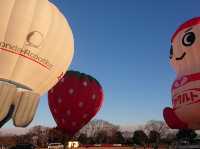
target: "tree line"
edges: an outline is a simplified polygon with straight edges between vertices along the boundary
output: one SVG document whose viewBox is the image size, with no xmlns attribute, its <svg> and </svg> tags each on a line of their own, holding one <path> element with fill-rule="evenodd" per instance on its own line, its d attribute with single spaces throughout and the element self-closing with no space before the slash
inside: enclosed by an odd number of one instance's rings
<svg viewBox="0 0 200 149">
<path fill-rule="evenodd" d="M 172 146 L 174 142 L 187 141 L 188 143 L 192 143 L 194 142 L 197 135 L 194 130 L 191 130 L 185 129 L 177 131 L 177 133 L 173 133 L 169 134 L 164 137 L 161 138 L 161 134 L 157 131 L 155 130 L 151 130 L 147 135 L 144 130 L 138 130 L 134 131 L 132 136 L 127 138 L 124 137 L 122 132 L 120 131 L 114 131 L 112 135 L 108 135 L 108 131 L 100 131 L 93 136 L 86 136 L 88 135 L 82 133 L 77 135 L 73 138 L 68 137 L 67 135 L 56 128 L 51 128 L 53 129 L 50 129 L 46 132 L 34 131 L 34 135 L 33 133 L 28 133 L 28 134 L 16 137 L 17 140 L 16 143 L 31 143 L 37 146 L 42 147 L 47 147 L 48 143 L 52 143 L 59 142 L 65 145 L 66 146 L 68 141 L 73 140 L 79 141 L 80 144 L 121 144 L 129 146 L 133 146 L 135 145 L 142 146 L 145 148 L 150 146 L 155 148 L 156 149 L 160 144 L 164 144 L 170 146 Z"/>
<path fill-rule="evenodd" d="M 189 143 L 194 143 L 197 135 L 195 131 L 193 130 L 186 129 L 175 131 L 170 130 L 165 123 L 161 121 L 148 121 L 144 127 L 139 128 L 133 132 L 129 135 L 119 129 L 119 127 L 114 127 L 111 129 L 104 129 L 96 130 L 94 134 L 90 136 L 89 136 L 85 133 L 81 132 L 77 134 L 76 135 L 76 136 L 72 138 L 68 137 L 65 133 L 61 131 L 57 128 L 45 128 L 42 126 L 37 126 L 31 129 L 27 134 L 19 136 L 12 136 L 13 143 L 15 144 L 19 144 L 30 143 L 40 147 L 47 147 L 48 144 L 51 143 L 59 142 L 67 146 L 67 142 L 71 140 L 75 140 L 80 142 L 82 144 L 121 144 L 131 146 L 138 146 L 136 145 L 142 146 L 145 148 L 149 146 L 153 147 L 156 149 L 160 144 L 164 144 L 170 147 L 171 146 L 175 143 L 179 143 L 180 142 L 185 141 Z"/>
</svg>

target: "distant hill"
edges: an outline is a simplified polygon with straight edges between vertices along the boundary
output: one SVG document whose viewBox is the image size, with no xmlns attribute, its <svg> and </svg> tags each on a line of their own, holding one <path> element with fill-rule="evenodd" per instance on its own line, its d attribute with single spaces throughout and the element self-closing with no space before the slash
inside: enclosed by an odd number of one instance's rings
<svg viewBox="0 0 200 149">
<path fill-rule="evenodd" d="M 112 133 L 112 132 L 117 130 L 121 130 L 121 127 L 117 125 L 113 124 L 103 120 L 93 120 L 90 122 L 84 127 L 80 130 L 80 133 L 84 133 L 88 135 L 86 136 L 92 136 L 99 131 L 106 131 L 110 133 Z M 34 126 L 36 127 L 26 128 L 18 128 L 14 127 L 12 128 L 1 128 L 0 131 L 0 136 L 8 136 L 19 135 L 23 135 L 33 130 L 33 129 L 37 129 L 39 127 L 42 129 L 48 129 L 48 127 L 40 126 Z M 126 130 L 127 132 L 128 128 L 127 129 L 123 126 L 122 130 Z"/>
<path fill-rule="evenodd" d="M 145 124 L 126 124 L 128 125 L 123 124 L 125 125 L 120 125 L 120 131 L 125 132 L 123 131 L 134 132 L 135 130 L 142 129 L 143 129 L 144 125 Z"/>
<path fill-rule="evenodd" d="M 82 133 L 86 134 L 89 138 L 89 136 L 93 136 L 100 131 L 105 131 L 109 134 L 107 135 L 111 135 L 117 131 L 121 131 L 124 137 L 130 137 L 132 136 L 134 131 L 139 129 L 144 131 L 147 132 L 146 124 L 140 124 L 134 125 L 135 124 L 129 125 L 116 125 L 111 123 L 107 121 L 101 120 L 96 120 L 98 119 L 94 120 L 93 120 L 80 130 L 79 134 Z M 27 133 L 31 131 L 33 132 L 33 131 L 37 129 L 44 130 L 45 133 L 45 130 L 49 129 L 49 127 L 39 126 L 34 126 L 36 127 L 28 128 L 1 128 L 0 131 L 0 136 L 12 136 L 17 135 L 17 136 L 26 134 Z M 149 121 L 154 123 L 153 127 L 157 126 L 155 124 L 157 124 L 164 123 L 161 121 Z M 172 131 L 168 128 L 167 128 L 163 131 Z M 152 124 L 147 127 L 150 128 Z M 159 128 L 159 125 L 157 127 Z M 155 127 L 154 130 L 156 129 Z"/>
<path fill-rule="evenodd" d="M 0 136 L 9 136 L 18 135 L 16 136 L 20 135 L 23 135 L 29 132 L 29 129 L 27 128 L 0 128 Z"/>
</svg>

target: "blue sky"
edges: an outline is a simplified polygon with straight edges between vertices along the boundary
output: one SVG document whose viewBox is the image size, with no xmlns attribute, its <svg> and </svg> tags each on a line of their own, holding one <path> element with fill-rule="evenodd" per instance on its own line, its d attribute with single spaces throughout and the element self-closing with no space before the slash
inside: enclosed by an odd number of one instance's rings
<svg viewBox="0 0 200 149">
<path fill-rule="evenodd" d="M 180 24 L 193 17 L 200 15 L 200 1 L 196 0 L 117 0 L 52 0 L 67 18 L 72 28 L 75 40 L 75 54 L 70 69 L 77 70 L 92 75 L 100 81 L 104 89 L 105 99 L 104 104 L 101 110 L 95 118 L 102 119 L 118 124 L 126 124 L 143 123 L 152 119 L 163 120 L 162 111 L 165 106 L 171 106 L 170 88 L 172 83 L 175 78 L 175 74 L 169 63 L 169 58 L 170 39 L 173 33 Z M 47 95 L 45 94 L 42 98 L 34 120 L 31 125 L 32 126 L 37 124 L 49 126 L 56 126 L 48 108 Z M 10 127 L 14 127 L 10 124 L 6 125 Z"/>
</svg>

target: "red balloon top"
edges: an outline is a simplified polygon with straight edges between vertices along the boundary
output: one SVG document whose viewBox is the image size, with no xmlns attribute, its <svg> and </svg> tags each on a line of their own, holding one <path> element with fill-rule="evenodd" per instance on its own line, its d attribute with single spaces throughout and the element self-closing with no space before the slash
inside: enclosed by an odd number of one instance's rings
<svg viewBox="0 0 200 149">
<path fill-rule="evenodd" d="M 173 42 L 174 39 L 179 32 L 184 29 L 195 25 L 200 24 L 200 17 L 197 17 L 193 18 L 187 21 L 181 25 L 179 27 L 173 35 L 171 41 Z"/>
</svg>

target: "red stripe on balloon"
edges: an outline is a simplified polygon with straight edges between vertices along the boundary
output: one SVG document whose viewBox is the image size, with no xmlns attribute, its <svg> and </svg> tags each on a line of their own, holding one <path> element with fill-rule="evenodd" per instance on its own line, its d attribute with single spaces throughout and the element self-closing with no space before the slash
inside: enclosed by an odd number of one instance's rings
<svg viewBox="0 0 200 149">
<path fill-rule="evenodd" d="M 8 49 L 2 48 L 0 48 L 1 50 L 9 52 L 15 54 L 19 55 L 32 61 L 39 64 L 40 65 L 45 68 L 49 70 L 50 70 L 48 67 L 41 63 L 29 57 L 19 53 L 12 51 Z"/>
</svg>

